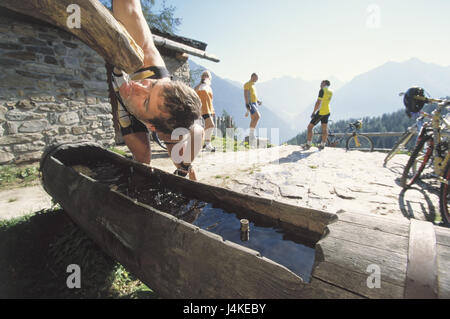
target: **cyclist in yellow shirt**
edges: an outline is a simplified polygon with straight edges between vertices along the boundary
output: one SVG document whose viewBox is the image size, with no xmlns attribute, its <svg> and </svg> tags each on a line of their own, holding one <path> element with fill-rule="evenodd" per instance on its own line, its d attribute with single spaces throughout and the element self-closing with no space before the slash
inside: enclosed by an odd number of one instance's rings
<svg viewBox="0 0 450 319">
<path fill-rule="evenodd" d="M 327 131 L 328 120 L 330 116 L 330 108 L 329 104 L 333 94 L 332 90 L 329 90 L 330 82 L 329 80 L 323 80 L 321 83 L 318 98 L 314 107 L 314 110 L 311 116 L 311 120 L 308 126 L 307 139 L 307 144 L 303 146 L 306 150 L 310 148 L 312 143 L 312 131 L 315 125 L 320 121 L 322 126 L 322 140 L 320 146 L 318 147 L 320 151 L 325 147 L 326 139 L 327 141 L 328 129 Z"/>
<path fill-rule="evenodd" d="M 249 142 L 255 140 L 254 132 L 258 122 L 260 120 L 261 116 L 258 110 L 257 106 L 263 103 L 257 99 L 257 93 L 254 84 L 258 81 L 258 77 L 256 73 L 252 73 L 250 81 L 244 84 L 244 95 L 245 103 L 247 110 L 245 117 L 247 117 L 250 111 L 251 118 L 250 125 Z"/>
</svg>

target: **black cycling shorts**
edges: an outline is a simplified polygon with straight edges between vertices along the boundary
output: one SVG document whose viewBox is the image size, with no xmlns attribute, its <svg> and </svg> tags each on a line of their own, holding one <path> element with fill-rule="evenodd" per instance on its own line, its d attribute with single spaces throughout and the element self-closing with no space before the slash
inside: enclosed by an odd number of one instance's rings
<svg viewBox="0 0 450 319">
<path fill-rule="evenodd" d="M 319 115 L 319 112 L 317 112 L 312 118 L 309 124 L 316 125 L 320 120 L 321 124 L 327 124 L 328 122 L 329 116 L 330 118 L 330 113 L 326 115 Z"/>
</svg>

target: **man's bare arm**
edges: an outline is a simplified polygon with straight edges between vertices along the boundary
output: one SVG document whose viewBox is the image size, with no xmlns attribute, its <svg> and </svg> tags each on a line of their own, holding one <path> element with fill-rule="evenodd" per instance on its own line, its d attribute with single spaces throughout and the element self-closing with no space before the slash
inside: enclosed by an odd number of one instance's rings
<svg viewBox="0 0 450 319">
<path fill-rule="evenodd" d="M 249 90 L 244 90 L 244 94 L 245 104 L 247 105 L 249 102 L 249 96 L 250 94 Z"/>
<path fill-rule="evenodd" d="M 128 32 L 139 46 L 144 50 L 144 67 L 155 66 L 165 66 L 165 64 L 153 41 L 153 37 L 147 22 L 144 17 L 141 5 L 140 0 L 113 0 L 113 13 L 115 18 L 122 23 Z"/>
<path fill-rule="evenodd" d="M 319 110 L 321 104 L 321 100 L 318 99 L 316 102 L 315 107 L 314 105 L 314 109 L 312 115 L 314 115 L 317 111 L 318 110 Z"/>
</svg>

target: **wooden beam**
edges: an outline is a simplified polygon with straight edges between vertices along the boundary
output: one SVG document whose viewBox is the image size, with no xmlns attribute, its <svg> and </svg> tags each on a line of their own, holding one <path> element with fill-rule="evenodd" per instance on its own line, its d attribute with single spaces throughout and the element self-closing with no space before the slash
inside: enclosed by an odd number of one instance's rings
<svg viewBox="0 0 450 319">
<path fill-rule="evenodd" d="M 437 263 L 436 240 L 436 236 L 432 223 L 412 219 L 410 226 L 409 246 L 405 293 L 405 298 L 412 299 L 422 299 L 437 298 Z"/>
<path fill-rule="evenodd" d="M 143 51 L 136 43 L 126 30 L 98 0 L 25 0 L 21 1 L 13 0 L 2 0 L 0 5 L 9 9 L 44 21 L 59 27 L 76 36 L 94 50 L 108 62 L 130 74 L 143 66 L 144 55 Z M 69 18 L 75 11 L 68 10 L 68 7 L 74 4 L 78 5 L 80 9 L 80 28 L 73 27 L 69 27 L 68 21 L 73 21 Z"/>
<path fill-rule="evenodd" d="M 161 47 L 167 48 L 178 52 L 185 53 L 215 62 L 220 62 L 220 59 L 217 57 L 204 51 L 191 47 L 187 45 L 176 42 L 162 37 L 157 35 L 153 35 L 153 39 L 156 46 Z"/>
</svg>

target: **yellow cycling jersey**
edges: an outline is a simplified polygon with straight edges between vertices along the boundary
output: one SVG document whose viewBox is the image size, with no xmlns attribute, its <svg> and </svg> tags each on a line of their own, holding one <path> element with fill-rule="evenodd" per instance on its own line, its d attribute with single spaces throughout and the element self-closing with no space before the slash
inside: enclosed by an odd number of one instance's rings
<svg viewBox="0 0 450 319">
<path fill-rule="evenodd" d="M 244 91 L 249 91 L 250 94 L 248 103 L 256 103 L 257 101 L 257 94 L 256 89 L 254 86 L 255 82 L 252 82 L 251 80 L 244 84 Z"/>
<path fill-rule="evenodd" d="M 332 91 L 327 88 L 329 87 L 323 87 L 319 92 L 319 94 L 318 98 L 321 102 L 320 108 L 319 111 L 319 115 L 326 115 L 330 113 L 330 106 L 329 104 L 332 97 L 333 93 Z"/>
</svg>

